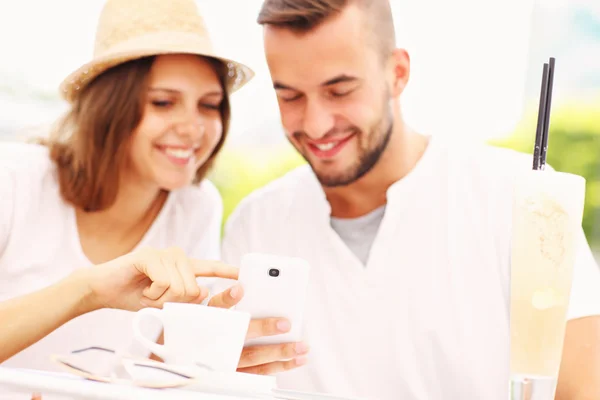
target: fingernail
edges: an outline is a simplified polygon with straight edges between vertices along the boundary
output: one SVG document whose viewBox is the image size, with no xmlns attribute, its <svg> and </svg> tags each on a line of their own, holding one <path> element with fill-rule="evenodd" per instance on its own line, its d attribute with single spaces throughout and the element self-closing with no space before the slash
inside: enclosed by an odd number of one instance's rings
<svg viewBox="0 0 600 400">
<path fill-rule="evenodd" d="M 239 293 L 239 288 L 236 286 L 235 286 L 230 289 L 230 296 L 234 299 L 236 299 Z"/>
<path fill-rule="evenodd" d="M 307 362 L 307 357 L 299 357 L 295 359 L 295 363 L 297 366 L 301 366 L 306 364 Z"/>
<path fill-rule="evenodd" d="M 308 352 L 309 348 L 305 343 L 297 343 L 295 346 L 295 350 L 297 354 L 304 354 Z"/>
<path fill-rule="evenodd" d="M 203 298 L 204 298 L 209 295 L 209 290 L 207 288 L 201 287 L 200 288 L 200 293 L 198 297 Z"/>
<path fill-rule="evenodd" d="M 282 332 L 286 332 L 290 330 L 291 328 L 291 324 L 286 320 L 279 320 L 276 325 L 278 330 Z"/>
</svg>

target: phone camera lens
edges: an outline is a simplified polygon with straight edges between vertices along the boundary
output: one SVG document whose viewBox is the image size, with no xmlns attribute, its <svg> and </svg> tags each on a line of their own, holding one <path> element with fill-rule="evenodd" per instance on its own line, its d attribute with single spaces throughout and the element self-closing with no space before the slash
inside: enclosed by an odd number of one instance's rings
<svg viewBox="0 0 600 400">
<path fill-rule="evenodd" d="M 269 270 L 269 275 L 272 277 L 278 277 L 280 272 L 278 269 L 275 269 L 273 268 Z"/>
</svg>

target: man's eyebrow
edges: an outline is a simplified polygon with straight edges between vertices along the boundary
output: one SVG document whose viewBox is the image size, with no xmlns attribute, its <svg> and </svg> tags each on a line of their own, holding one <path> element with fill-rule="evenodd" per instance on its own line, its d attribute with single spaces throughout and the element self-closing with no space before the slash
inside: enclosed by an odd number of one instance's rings
<svg viewBox="0 0 600 400">
<path fill-rule="evenodd" d="M 354 82 L 360 80 L 357 78 L 349 75 L 343 74 L 328 80 L 321 84 L 322 87 L 331 86 L 339 83 L 350 82 Z M 298 91 L 298 90 L 290 86 L 275 80 L 273 86 L 275 90 L 289 90 Z"/>
<path fill-rule="evenodd" d="M 340 83 L 349 82 L 353 82 L 358 81 L 358 78 L 349 75 L 343 74 L 338 76 L 337 76 L 323 83 L 321 86 L 329 86 L 334 85 Z"/>
</svg>

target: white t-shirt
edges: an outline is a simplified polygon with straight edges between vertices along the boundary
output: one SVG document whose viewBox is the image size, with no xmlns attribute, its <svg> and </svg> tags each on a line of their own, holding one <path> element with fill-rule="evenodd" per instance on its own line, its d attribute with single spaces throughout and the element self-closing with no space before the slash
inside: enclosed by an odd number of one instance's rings
<svg viewBox="0 0 600 400">
<path fill-rule="evenodd" d="M 54 165 L 49 158 L 47 149 L 41 146 L 18 143 L 1 143 L 0 151 L 0 301 L 41 289 L 62 279 L 78 268 L 85 268 L 92 265 L 83 252 L 80 244 L 75 218 L 75 209 L 61 198 Z M 212 183 L 206 180 L 198 187 L 193 186 L 172 192 L 153 224 L 137 247 L 166 248 L 172 246 L 179 246 L 191 257 L 216 260 L 220 258 L 220 234 L 223 208 L 220 195 Z M 134 313 L 118 310 L 99 310 L 74 319 L 1 365 L 10 367 L 38 369 L 64 372 L 49 359 L 51 354 L 66 354 L 74 350 L 96 346 L 147 356 L 148 352 L 134 342 L 131 325 Z M 148 337 L 158 337 L 161 327 L 159 323 L 149 322 L 145 328 Z M 12 394 L 9 399 L 20 398 Z M 0 389 L 0 399 L 4 392 Z"/>
<path fill-rule="evenodd" d="M 385 206 L 382 206 L 358 218 L 331 218 L 331 226 L 337 234 L 362 263 L 366 266 L 369 256 L 371 247 L 377 235 L 381 223 L 385 214 Z"/>
<path fill-rule="evenodd" d="M 476 145 L 453 145 L 434 137 L 416 167 L 405 177 L 390 187 L 384 217 L 365 266 L 337 235 L 330 223 L 330 207 L 318 182 L 308 166 L 301 167 L 252 194 L 243 200 L 228 222 L 222 250 L 224 261 L 236 265 L 246 252 L 264 252 L 305 258 L 312 264 L 311 281 L 305 315 L 305 337 L 311 348 L 307 365 L 278 375 L 278 384 L 284 388 L 383 400 L 479 399 L 504 400 L 508 398 L 509 342 L 509 305 L 512 180 L 519 170 L 531 169 L 531 156 L 503 149 Z M 569 314 L 571 318 L 600 314 L 600 272 L 584 239 L 578 257 Z"/>
</svg>

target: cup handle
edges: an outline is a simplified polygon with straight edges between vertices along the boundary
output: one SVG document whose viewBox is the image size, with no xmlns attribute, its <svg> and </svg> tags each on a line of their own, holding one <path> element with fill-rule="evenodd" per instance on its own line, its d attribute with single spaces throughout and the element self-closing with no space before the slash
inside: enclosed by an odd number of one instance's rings
<svg viewBox="0 0 600 400">
<path fill-rule="evenodd" d="M 164 330 L 164 322 L 162 318 L 162 310 L 155 308 L 145 308 L 136 312 L 132 323 L 134 338 L 144 347 L 161 358 L 165 359 L 167 353 L 164 348 L 165 346 L 157 343 L 149 339 L 143 335 L 140 328 L 142 320 L 146 317 L 153 317 L 158 319 L 162 324 Z"/>
</svg>

